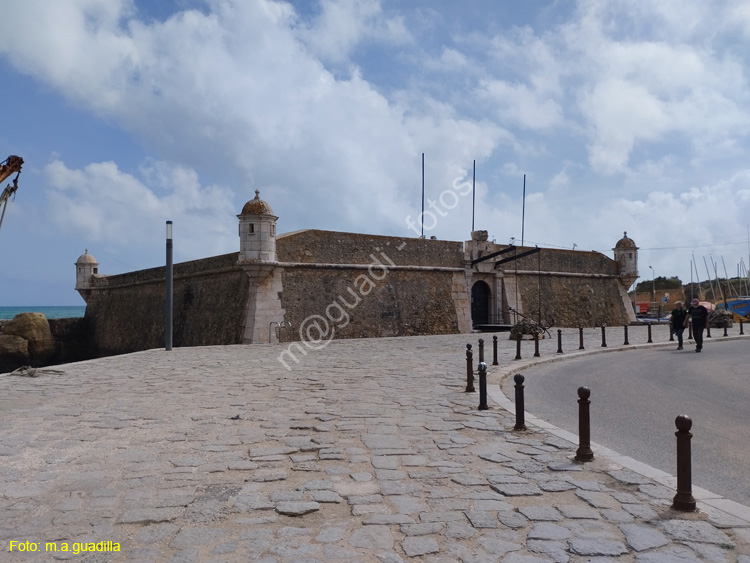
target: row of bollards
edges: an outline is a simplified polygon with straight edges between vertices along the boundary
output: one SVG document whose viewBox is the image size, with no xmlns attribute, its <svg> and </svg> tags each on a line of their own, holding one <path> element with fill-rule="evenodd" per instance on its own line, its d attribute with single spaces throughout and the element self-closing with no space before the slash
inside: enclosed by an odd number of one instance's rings
<svg viewBox="0 0 750 563">
<path fill-rule="evenodd" d="M 677 484 L 672 506 L 675 510 L 692 511 L 696 510 L 696 501 L 692 494 L 691 450 L 692 422 L 688 416 L 680 415 L 675 419 L 677 444 Z M 594 456 L 590 441 L 590 389 L 582 386 L 578 388 L 579 420 L 579 444 L 574 459 L 580 462 L 594 461 Z M 516 419 L 514 430 L 525 431 L 524 376 L 516 373 L 514 380 Z M 480 401 L 478 410 L 488 410 L 487 396 L 487 365 L 484 361 L 484 339 L 479 339 L 479 361 L 478 366 Z M 475 392 L 472 344 L 466 344 L 466 371 L 467 377 L 466 392 Z M 498 365 L 498 337 L 493 335 L 493 365 Z M 521 338 L 516 339 L 516 360 L 521 360 Z M 579 349 L 584 350 L 583 328 L 579 326 Z M 558 328 L 558 354 L 562 354 L 562 331 Z M 539 339 L 537 333 L 534 337 L 535 347 L 534 357 L 539 357 Z M 605 326 L 602 326 L 602 347 L 607 347 Z M 629 345 L 627 324 L 624 328 L 624 345 Z M 648 323 L 648 343 L 652 342 L 651 324 Z M 744 335 L 743 321 L 741 319 L 739 335 Z M 692 328 L 689 324 L 689 339 L 692 339 Z M 724 326 L 724 336 L 727 336 L 727 328 Z M 710 337 L 709 330 L 706 337 Z"/>
<path fill-rule="evenodd" d="M 516 352 L 514 360 L 522 360 L 521 347 L 521 338 L 516 338 Z M 601 347 L 608 347 L 607 340 L 606 327 L 601 325 Z M 559 328 L 557 331 L 557 340 L 558 344 L 557 351 L 558 354 L 563 354 L 562 339 L 562 332 Z M 534 357 L 540 357 L 539 346 L 539 338 L 538 334 L 534 334 Z M 584 340 L 583 327 L 579 327 L 579 350 L 584 350 Z M 648 322 L 647 327 L 647 343 L 653 343 L 652 324 Z M 493 339 L 494 348 L 493 365 L 498 365 L 497 360 L 497 338 L 496 335 Z M 630 346 L 628 329 L 628 325 L 624 325 L 624 346 Z M 693 340 L 692 329 L 692 325 L 688 324 L 688 340 Z M 744 329 L 742 320 L 740 320 L 740 329 L 739 334 L 744 336 Z M 483 358 L 482 351 L 483 342 L 480 338 L 480 362 Z M 710 330 L 707 326 L 706 338 L 711 338 Z M 725 325 L 723 336 L 728 336 L 727 328 Z M 670 329 L 670 341 L 674 340 L 672 331 Z"/>
<path fill-rule="evenodd" d="M 692 425 L 691 419 L 685 415 L 678 415 L 675 420 L 677 445 L 677 476 L 676 493 L 673 499 L 672 507 L 677 510 L 686 511 L 694 511 L 696 507 L 696 501 L 692 494 L 691 445 L 692 432 L 690 432 Z M 577 389 L 579 409 L 579 444 L 574 459 L 580 462 L 594 461 L 594 454 L 591 448 L 590 435 L 590 400 L 591 392 L 588 387 L 582 386 Z M 514 377 L 515 387 L 515 423 L 514 430 L 526 430 L 525 421 L 524 383 L 525 377 L 517 373 Z"/>
</svg>

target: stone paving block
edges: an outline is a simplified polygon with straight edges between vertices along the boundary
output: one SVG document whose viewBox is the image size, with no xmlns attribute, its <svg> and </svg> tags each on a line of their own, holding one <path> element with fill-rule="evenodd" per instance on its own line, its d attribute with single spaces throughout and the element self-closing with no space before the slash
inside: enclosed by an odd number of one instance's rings
<svg viewBox="0 0 750 563">
<path fill-rule="evenodd" d="M 440 522 L 431 522 L 433 523 L 413 524 L 404 524 L 399 527 L 402 533 L 407 536 L 417 536 L 437 534 L 443 530 L 444 524 Z"/>
<path fill-rule="evenodd" d="M 500 557 L 512 552 L 521 550 L 523 547 L 520 542 L 521 538 L 513 534 L 496 533 L 488 533 L 479 538 L 478 543 L 490 554 L 496 557 Z"/>
<path fill-rule="evenodd" d="M 498 514 L 498 518 L 502 524 L 512 529 L 517 528 L 522 528 L 528 525 L 529 521 L 524 515 L 514 511 L 499 511 Z"/>
<path fill-rule="evenodd" d="M 571 533 L 569 529 L 563 526 L 547 522 L 540 522 L 533 525 L 529 531 L 527 536 L 529 539 L 550 540 L 563 540 L 571 537 Z"/>
<path fill-rule="evenodd" d="M 354 547 L 369 549 L 375 549 L 379 550 L 392 548 L 395 541 L 390 527 L 381 525 L 369 525 L 358 529 L 349 538 L 348 543 Z"/>
<path fill-rule="evenodd" d="M 548 480 L 539 483 L 539 488 L 546 492 L 561 492 L 577 488 L 574 485 L 565 481 Z"/>
<path fill-rule="evenodd" d="M 382 563 L 405 563 L 405 560 L 398 555 L 394 553 L 380 553 L 376 555 L 381 562 Z"/>
<path fill-rule="evenodd" d="M 534 496 L 543 494 L 540 488 L 535 484 L 530 483 L 528 484 L 491 484 L 492 489 L 508 497 L 519 496 Z"/>
<path fill-rule="evenodd" d="M 149 524 L 163 522 L 169 522 L 174 520 L 182 514 L 183 510 L 172 508 L 146 509 L 139 509 L 135 508 L 126 510 L 118 517 L 117 524 Z"/>
<path fill-rule="evenodd" d="M 363 519 L 363 524 L 368 525 L 380 525 L 403 524 L 414 524 L 415 520 L 410 516 L 403 514 L 374 514 Z"/>
<path fill-rule="evenodd" d="M 339 494 L 334 491 L 322 490 L 317 491 L 312 491 L 312 500 L 316 502 L 323 503 L 341 503 L 345 501 Z"/>
<path fill-rule="evenodd" d="M 363 505 L 356 505 L 352 506 L 351 511 L 352 516 L 359 516 L 375 514 L 390 514 L 390 508 L 384 504 L 365 504 Z"/>
<path fill-rule="evenodd" d="M 570 559 L 567 548 L 567 543 L 562 541 L 528 540 L 526 547 L 528 551 L 545 555 L 553 561 L 557 563 L 567 563 Z"/>
<path fill-rule="evenodd" d="M 439 547 L 438 543 L 434 538 L 422 537 L 406 537 L 401 544 L 402 548 L 408 557 L 415 557 L 439 552 Z"/>
<path fill-rule="evenodd" d="M 636 563 L 700 563 L 701 559 L 693 551 L 686 547 L 676 546 L 672 546 L 662 550 L 654 551 L 636 555 Z"/>
<path fill-rule="evenodd" d="M 565 504 L 563 505 L 558 505 L 557 508 L 566 518 L 577 519 L 596 519 L 600 517 L 599 512 L 588 506 L 582 505 Z"/>
<path fill-rule="evenodd" d="M 602 492 L 587 491 L 583 490 L 576 491 L 577 496 L 589 503 L 592 507 L 600 509 L 620 509 L 621 507 L 620 503 L 615 500 L 610 494 Z"/>
<path fill-rule="evenodd" d="M 288 501 L 279 503 L 275 508 L 278 513 L 290 516 L 300 516 L 320 510 L 320 504 L 316 502 L 300 502 Z"/>
<path fill-rule="evenodd" d="M 170 547 L 182 549 L 187 548 L 191 548 L 209 545 L 217 541 L 225 536 L 226 532 L 221 529 L 203 526 L 191 528 L 183 528 L 170 543 Z"/>
<path fill-rule="evenodd" d="M 635 550 L 640 552 L 645 550 L 652 549 L 664 546 L 670 543 L 668 539 L 658 530 L 650 526 L 639 524 L 624 524 L 619 527 L 625 535 L 627 544 Z"/>
<path fill-rule="evenodd" d="M 152 524 L 144 527 L 139 530 L 136 537 L 137 541 L 141 543 L 148 544 L 156 543 L 173 537 L 180 530 L 179 526 L 172 524 Z"/>
<path fill-rule="evenodd" d="M 584 556 L 591 556 L 614 557 L 628 553 L 627 549 L 623 543 L 618 541 L 600 540 L 590 540 L 577 538 L 569 540 L 569 546 L 572 553 Z"/>
<path fill-rule="evenodd" d="M 556 508 L 544 506 L 528 506 L 524 507 L 519 507 L 518 511 L 532 521 L 552 521 L 557 522 L 563 520 L 563 516 Z"/>
<path fill-rule="evenodd" d="M 622 504 L 622 508 L 629 513 L 635 517 L 644 520 L 655 520 L 659 517 L 658 513 L 649 506 L 644 504 Z"/>
<path fill-rule="evenodd" d="M 290 540 L 274 544 L 270 548 L 270 552 L 288 560 L 295 561 L 300 561 L 306 558 L 316 556 L 322 556 L 322 546 L 314 545 L 306 541 Z"/>
<path fill-rule="evenodd" d="M 424 488 L 421 484 L 408 481 L 388 481 L 380 483 L 380 489 L 383 495 L 389 496 L 392 495 L 407 495 L 421 492 Z"/>
<path fill-rule="evenodd" d="M 660 521 L 660 526 L 669 537 L 679 541 L 689 541 L 701 543 L 707 543 L 724 545 L 734 547 L 734 542 L 723 532 L 717 529 L 709 523 L 700 521 L 674 520 Z"/>
<path fill-rule="evenodd" d="M 497 528 L 499 525 L 499 521 L 496 512 L 480 511 L 466 511 L 465 514 L 473 527 L 478 529 L 483 528 Z"/>
<path fill-rule="evenodd" d="M 431 522 L 466 522 L 467 520 L 465 514 L 459 511 L 444 511 L 440 512 L 424 512 L 419 514 L 420 521 L 424 523 Z"/>
</svg>

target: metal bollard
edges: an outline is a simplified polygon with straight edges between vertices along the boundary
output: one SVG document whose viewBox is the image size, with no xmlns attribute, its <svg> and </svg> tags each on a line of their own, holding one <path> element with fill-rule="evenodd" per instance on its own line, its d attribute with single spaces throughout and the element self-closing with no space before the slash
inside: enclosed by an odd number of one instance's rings
<svg viewBox="0 0 750 563">
<path fill-rule="evenodd" d="M 580 342 L 579 346 L 579 350 L 584 350 L 584 342 L 583 331 L 583 327 L 579 327 L 579 342 Z"/>
<path fill-rule="evenodd" d="M 517 335 L 516 346 L 516 355 L 514 359 L 515 360 L 520 360 L 522 359 L 521 354 L 521 334 Z"/>
<path fill-rule="evenodd" d="M 535 348 L 534 357 L 540 357 L 539 346 L 539 334 L 535 332 L 534 335 L 534 340 Z"/>
<path fill-rule="evenodd" d="M 727 327 L 727 326 L 725 322 L 723 329 L 724 327 L 723 334 L 724 337 L 728 336 Z"/>
<path fill-rule="evenodd" d="M 601 347 L 607 347 L 606 338 L 606 334 L 605 325 L 603 325 L 601 326 L 602 338 L 602 342 Z"/>
<path fill-rule="evenodd" d="M 628 325 L 624 325 L 624 344 L 622 344 L 626 346 L 629 345 L 628 334 Z"/>
<path fill-rule="evenodd" d="M 579 447 L 576 453 L 575 460 L 582 462 L 592 461 L 595 458 L 590 446 L 590 402 L 589 398 L 591 393 L 589 388 L 583 386 L 578 388 L 579 404 Z"/>
<path fill-rule="evenodd" d="M 517 373 L 514 377 L 515 387 L 515 396 L 516 418 L 516 422 L 513 430 L 527 430 L 525 423 L 524 391 L 524 387 L 523 383 L 525 379 L 523 375 Z"/>
<path fill-rule="evenodd" d="M 693 340 L 692 328 L 692 324 L 690 321 L 688 324 L 688 340 Z"/>
<path fill-rule="evenodd" d="M 692 494 L 691 455 L 691 441 L 692 435 L 690 431 L 692 424 L 691 419 L 685 415 L 680 415 L 675 418 L 675 423 L 678 430 L 675 434 L 677 438 L 677 492 L 674 497 L 672 507 L 677 510 L 686 511 L 696 511 L 696 501 Z"/>
<path fill-rule="evenodd" d="M 670 322 L 669 326 L 669 330 L 670 336 L 669 341 L 672 342 L 674 341 L 674 332 L 672 328 L 671 321 Z"/>
<path fill-rule="evenodd" d="M 480 362 L 478 366 L 479 375 L 480 397 L 480 402 L 478 410 L 488 410 L 489 408 L 487 404 L 487 387 L 486 374 L 487 366 L 485 362 Z"/>
<path fill-rule="evenodd" d="M 475 392 L 474 384 L 473 363 L 473 353 L 471 349 L 471 344 L 467 344 L 466 358 L 467 370 L 467 384 L 465 392 Z"/>
<path fill-rule="evenodd" d="M 563 354 L 562 343 L 562 333 L 561 329 L 557 329 L 558 342 L 558 346 L 557 353 L 559 354 Z"/>
<path fill-rule="evenodd" d="M 740 326 L 740 330 L 739 334 L 742 335 L 744 335 L 743 323 L 743 319 L 740 319 L 739 322 Z"/>
<path fill-rule="evenodd" d="M 480 338 L 478 342 L 479 358 L 478 357 L 479 362 L 484 362 L 484 340 Z"/>
<path fill-rule="evenodd" d="M 648 323 L 648 338 L 647 343 L 653 343 L 652 336 L 652 324 L 650 323 Z"/>
<path fill-rule="evenodd" d="M 706 336 L 707 338 L 711 338 L 711 335 L 710 324 L 707 320 L 706 327 Z"/>
<path fill-rule="evenodd" d="M 493 336 L 493 364 L 491 365 L 499 365 L 498 362 L 498 340 L 497 336 Z"/>
</svg>

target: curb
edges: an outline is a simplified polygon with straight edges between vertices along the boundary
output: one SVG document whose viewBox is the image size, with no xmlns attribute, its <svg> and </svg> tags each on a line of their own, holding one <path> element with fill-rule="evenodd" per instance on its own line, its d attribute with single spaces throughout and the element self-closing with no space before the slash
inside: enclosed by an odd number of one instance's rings
<svg viewBox="0 0 750 563">
<path fill-rule="evenodd" d="M 494 372 L 501 377 L 498 385 L 488 386 L 487 395 L 503 409 L 515 416 L 515 405 L 502 390 L 502 384 L 504 380 L 526 369 L 540 365 L 604 353 L 625 351 L 643 348 L 672 347 L 674 342 L 662 343 L 641 344 L 572 352 L 568 354 L 558 354 L 553 357 L 525 361 L 523 365 L 511 365 L 494 369 L 488 369 L 488 373 Z M 591 447 L 597 457 L 603 458 L 633 472 L 674 490 L 678 479 L 672 475 L 598 444 L 591 442 Z M 725 498 L 702 488 L 693 486 L 692 493 L 697 502 L 698 509 L 707 512 L 718 510 L 741 520 L 750 528 L 750 507 Z M 562 429 L 532 414 L 525 411 L 525 423 L 574 444 L 579 443 L 578 435 Z M 724 341 L 746 338 L 748 335 L 720 337 Z"/>
</svg>

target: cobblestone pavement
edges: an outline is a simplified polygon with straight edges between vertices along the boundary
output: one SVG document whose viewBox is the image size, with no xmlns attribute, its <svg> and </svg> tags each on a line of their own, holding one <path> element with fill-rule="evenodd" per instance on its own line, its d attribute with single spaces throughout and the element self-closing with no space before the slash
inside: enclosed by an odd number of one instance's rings
<svg viewBox="0 0 750 563">
<path fill-rule="evenodd" d="M 750 519 L 703 505 L 698 513 L 680 513 L 669 508 L 675 491 L 601 455 L 586 465 L 571 461 L 577 445 L 545 429 L 513 432 L 515 416 L 490 400 L 490 410 L 478 411 L 478 393 L 466 393 L 465 343 L 486 339 L 486 362 L 492 363 L 492 334 L 461 335 L 333 341 L 323 350 L 309 352 L 288 372 L 276 358 L 287 345 L 258 345 L 155 350 L 55 367 L 65 372 L 33 378 L 0 376 L 0 528 L 2 561 L 73 559 L 88 562 L 122 561 L 197 562 L 438 562 L 697 561 L 750 563 Z M 531 362 L 556 357 L 557 338 L 540 341 L 540 358 L 533 358 L 533 342 L 523 341 L 523 360 L 514 361 L 515 344 L 499 333 L 500 363 L 489 375 L 494 397 L 501 377 Z M 117 541 L 120 551 L 72 552 L 83 543 Z M 564 356 L 578 353 L 578 330 L 564 330 Z M 601 331 L 586 329 L 586 346 L 601 351 Z M 608 352 L 623 348 L 621 330 L 610 329 Z M 37 552 L 10 550 L 11 541 L 38 543 Z M 645 327 L 630 328 L 630 344 L 646 342 Z M 655 327 L 655 342 L 668 339 L 667 327 Z"/>
</svg>

